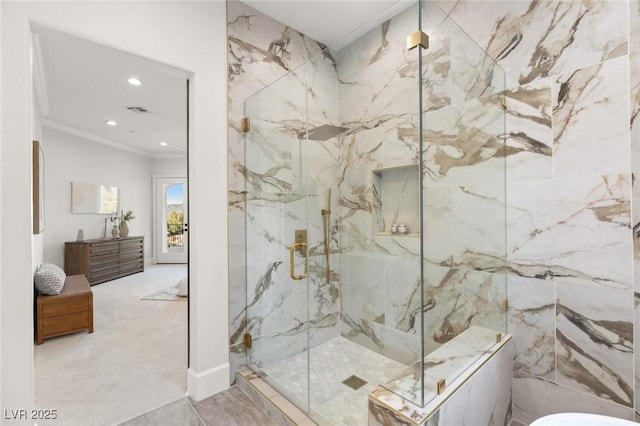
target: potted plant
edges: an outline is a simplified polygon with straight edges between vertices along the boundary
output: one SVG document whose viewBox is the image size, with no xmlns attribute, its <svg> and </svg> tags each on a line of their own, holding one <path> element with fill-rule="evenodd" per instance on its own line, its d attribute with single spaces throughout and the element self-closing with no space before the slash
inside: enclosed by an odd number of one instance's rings
<svg viewBox="0 0 640 426">
<path fill-rule="evenodd" d="M 127 237 L 129 233 L 129 230 L 127 222 L 135 218 L 132 211 L 130 210 L 123 214 L 121 211 L 121 216 L 119 229 L 119 233 L 120 237 Z"/>
</svg>

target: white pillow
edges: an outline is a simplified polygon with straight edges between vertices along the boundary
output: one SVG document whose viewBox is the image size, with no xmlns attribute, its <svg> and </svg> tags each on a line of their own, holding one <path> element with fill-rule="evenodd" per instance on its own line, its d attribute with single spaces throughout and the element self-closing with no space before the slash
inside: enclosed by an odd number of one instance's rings
<svg viewBox="0 0 640 426">
<path fill-rule="evenodd" d="M 177 294 L 179 296 L 185 297 L 188 296 L 188 288 L 187 284 L 188 280 L 186 276 L 185 278 L 181 279 L 175 287 L 176 288 L 178 289 Z"/>
<path fill-rule="evenodd" d="M 57 295 L 62 291 L 66 276 L 65 272 L 60 268 L 53 264 L 40 264 L 35 273 L 34 281 L 36 289 L 40 291 L 41 293 L 49 295 Z"/>
</svg>

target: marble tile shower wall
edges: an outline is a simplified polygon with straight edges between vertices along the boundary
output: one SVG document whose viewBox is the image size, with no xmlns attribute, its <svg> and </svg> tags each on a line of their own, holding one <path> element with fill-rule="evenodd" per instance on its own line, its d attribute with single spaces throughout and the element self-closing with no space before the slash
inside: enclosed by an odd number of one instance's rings
<svg viewBox="0 0 640 426">
<path fill-rule="evenodd" d="M 227 6 L 229 48 L 228 53 L 228 122 L 230 269 L 230 356 L 232 380 L 238 366 L 247 363 L 268 364 L 303 351 L 307 342 L 300 326 L 307 321 L 307 300 L 313 344 L 338 336 L 338 315 L 339 301 L 337 255 L 331 254 L 331 281 L 327 283 L 320 210 L 326 206 L 327 188 L 337 194 L 337 139 L 301 145 L 298 134 L 305 128 L 305 118 L 310 127 L 336 124 L 337 81 L 333 55 L 322 53 L 324 46 L 277 22 L 240 2 L 228 1 Z M 289 280 L 288 246 L 293 242 L 293 230 L 308 227 L 310 276 L 308 287 Z M 247 361 L 242 339 L 247 329 L 253 335 L 254 358 Z M 252 130 L 246 141 L 240 130 L 240 119 L 246 115 L 252 118 Z M 332 252 L 337 246 L 337 221 L 332 222 Z M 310 197 L 307 202 L 304 182 L 308 173 Z M 301 149 L 308 149 L 311 160 L 307 166 L 303 159 L 307 153 Z M 313 88 L 305 91 L 306 81 Z"/>
<path fill-rule="evenodd" d="M 504 153 L 491 152 L 492 145 L 480 146 L 474 159 L 458 155 L 454 143 L 435 144 L 433 153 L 429 200 L 434 241 L 455 244 L 440 252 L 434 244 L 425 247 L 436 287 L 428 290 L 443 314 L 430 310 L 435 324 L 452 309 L 446 306 L 446 292 L 465 294 L 465 282 L 481 283 L 485 295 L 451 324 L 462 323 L 482 310 L 482 300 L 502 300 L 489 269 L 504 266 L 490 255 L 499 248 L 499 242 L 447 214 L 455 206 L 458 218 L 473 217 L 481 206 L 483 220 L 493 219 L 491 198 L 498 196 L 496 181 L 484 181 L 463 191 L 454 191 L 456 172 L 485 169 L 491 178 L 496 161 L 478 161 L 477 157 L 497 160 L 503 153 L 507 162 L 509 331 L 517 347 L 514 368 L 514 419 L 527 423 L 548 412 L 575 410 L 600 412 L 632 419 L 639 404 L 640 378 L 633 378 L 640 328 L 634 326 L 634 314 L 640 320 L 640 244 L 632 231 L 640 226 L 640 200 L 637 178 L 640 168 L 640 5 L 639 0 L 572 1 L 443 1 L 437 3 L 506 71 L 508 148 Z M 341 311 L 343 335 L 407 363 L 417 355 L 419 296 L 416 292 L 418 239 L 406 237 L 371 237 L 371 169 L 415 163 L 418 155 L 416 100 L 417 54 L 401 46 L 409 28 L 415 28 L 415 12 L 406 12 L 342 50 L 337 57 L 340 86 L 340 116 L 337 121 L 353 130 L 345 137 L 312 146 L 324 160 L 312 174 L 315 209 L 324 207 L 324 188 L 340 186 L 340 209 L 334 205 L 333 249 L 340 240 L 342 256 L 332 255 L 333 281 L 338 281 L 338 261 L 343 281 L 358 277 L 337 299 L 336 287 L 315 282 L 316 318 L 324 317 L 337 333 L 331 315 Z M 267 197 L 272 184 L 265 176 L 268 163 L 250 171 L 252 182 L 244 182 L 245 156 L 239 125 L 244 100 L 318 54 L 323 46 L 241 4 L 229 1 L 229 167 L 232 366 L 245 362 L 241 340 L 246 326 L 243 311 L 247 303 L 244 253 L 245 207 L 267 205 L 259 214 L 291 210 L 288 197 Z M 425 63 L 431 78 L 424 83 L 425 103 L 434 107 L 424 115 L 434 134 L 456 134 L 447 123 L 463 123 L 480 108 L 489 113 L 495 109 L 499 83 L 468 74 L 450 75 L 455 59 L 463 63 L 471 57 L 433 38 Z M 249 267 L 253 282 L 250 302 L 272 296 L 293 308 L 294 289 L 280 288 L 276 276 L 288 273 L 285 264 L 267 260 Z M 275 241 L 270 247 L 284 249 L 259 219 L 246 225 L 253 233 Z M 277 172 L 293 194 L 295 167 Z M 456 331 L 447 324 L 430 337 L 435 345 Z M 490 71 L 490 65 L 481 61 L 472 69 Z M 282 323 L 274 316 L 258 325 Z M 248 191 L 264 185 L 257 198 Z M 332 161 L 337 162 L 338 176 L 331 174 Z M 323 269 L 321 255 L 312 270 Z M 403 284 L 390 291 L 393 280 Z M 370 285 L 383 279 L 382 287 Z"/>
<path fill-rule="evenodd" d="M 640 405 L 640 378 L 634 378 L 634 361 L 638 375 L 640 335 L 640 267 L 640 247 L 637 230 L 640 223 L 640 194 L 636 179 L 640 170 L 640 1 L 574 1 L 532 1 L 440 2 L 450 11 L 451 17 L 487 51 L 507 73 L 507 182 L 509 329 L 515 340 L 513 418 L 527 424 L 541 415 L 563 411 L 590 411 L 631 419 Z"/>
<path fill-rule="evenodd" d="M 499 96 L 504 90 L 504 77 L 477 45 L 451 21 L 443 10 L 428 1 L 424 6 L 423 24 L 430 37 L 430 47 L 423 53 L 424 167 L 425 285 L 425 352 L 429 353 L 474 324 L 502 331 L 506 328 L 505 311 L 499 305 L 506 297 L 504 272 L 496 272 L 496 259 L 503 259 L 505 250 L 505 168 L 502 137 L 504 133 L 504 115 Z M 413 6 L 338 52 L 340 121 L 351 131 L 340 139 L 340 259 L 343 288 L 341 334 L 405 364 L 420 358 L 420 239 L 373 234 L 372 227 L 381 223 L 375 214 L 389 204 L 372 184 L 371 170 L 417 164 L 419 160 L 418 125 L 418 51 L 405 49 L 406 36 L 417 29 L 417 8 Z M 395 182 L 395 199 L 418 198 L 418 192 L 406 193 L 407 188 L 417 188 L 404 181 Z M 395 206 L 390 217 L 402 217 L 404 212 Z M 415 222 L 409 232 L 419 231 Z M 385 223 L 382 230 L 388 232 L 390 223 Z"/>
<path fill-rule="evenodd" d="M 308 297 L 304 288 L 292 286 L 288 280 L 287 240 L 283 228 L 294 229 L 302 218 L 304 200 L 300 191 L 300 144 L 296 142 L 307 108 L 311 125 L 335 124 L 350 128 L 346 136 L 309 144 L 311 193 L 309 209 L 311 285 L 309 293 L 311 320 L 318 342 L 335 335 L 338 314 L 342 335 L 399 361 L 410 364 L 420 356 L 419 238 L 372 235 L 372 170 L 418 163 L 418 51 L 406 51 L 406 35 L 417 28 L 416 5 L 339 51 L 336 65 L 330 55 L 318 55 L 323 47 L 241 3 L 229 2 L 229 168 L 231 295 L 230 307 L 232 372 L 246 360 L 241 338 L 248 327 L 254 337 L 254 350 L 261 362 L 270 362 L 303 349 L 299 325 L 304 313 L 298 300 Z M 480 48 L 462 49 L 470 41 L 439 9 L 429 5 L 424 21 L 433 28 L 430 51 L 425 52 L 425 116 L 431 148 L 425 151 L 426 183 L 430 187 L 427 224 L 430 228 L 427 302 L 427 352 L 474 324 L 502 330 L 504 314 L 496 307 L 504 297 L 504 284 L 490 272 L 495 256 L 479 243 L 489 241 L 501 231 L 478 233 L 479 226 L 450 219 L 454 211 L 460 219 L 483 208 L 488 220 L 496 206 L 486 200 L 500 200 L 504 181 L 496 151 L 496 134 L 503 132 L 496 120 L 500 111 L 496 94 L 502 85 Z M 340 198 L 333 203 L 331 284 L 325 282 L 319 211 L 324 206 L 328 187 Z M 468 137 L 475 151 L 482 151 L 488 159 L 479 157 L 455 142 L 479 114 L 486 118 L 482 130 Z M 241 116 L 252 116 L 252 136 L 246 139 L 246 152 L 239 126 Z M 472 262 L 462 258 L 471 246 L 479 257 Z M 311 80 L 312 92 L 305 100 L 302 83 Z M 397 199 L 418 197 L 416 193 L 407 194 L 397 187 Z M 336 117 L 331 107 L 338 98 L 340 115 Z M 337 67 L 340 97 L 333 84 Z M 250 311 L 250 321 L 246 325 L 245 305 Z M 497 229 L 504 229 L 503 221 L 496 220 Z M 243 102 L 258 92 L 247 104 L 246 111 Z M 311 58 L 309 65 L 296 68 Z"/>
<path fill-rule="evenodd" d="M 372 171 L 377 169 L 416 164 L 418 155 L 417 127 L 418 123 L 418 60 L 417 51 L 406 51 L 406 36 L 417 28 L 417 8 L 411 7 L 404 12 L 341 49 L 337 56 L 340 95 L 339 102 L 340 120 L 350 131 L 340 138 L 338 171 L 340 194 L 340 268 L 342 281 L 341 332 L 343 336 L 400 362 L 408 364 L 418 359 L 420 352 L 419 330 L 420 294 L 418 290 L 419 276 L 419 238 L 374 234 L 374 200 Z M 406 188 L 417 187 L 400 180 L 393 190 L 399 199 L 406 197 L 417 198 L 417 193 L 405 193 Z M 391 223 L 385 223 L 380 230 L 389 233 Z M 404 212 L 394 211 L 392 217 L 402 216 Z M 410 224 L 409 232 L 417 232 Z"/>
</svg>

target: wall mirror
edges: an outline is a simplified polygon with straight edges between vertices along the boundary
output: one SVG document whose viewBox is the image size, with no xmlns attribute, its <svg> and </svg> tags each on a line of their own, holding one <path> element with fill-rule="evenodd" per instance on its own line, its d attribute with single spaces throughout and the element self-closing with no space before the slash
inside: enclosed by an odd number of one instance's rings
<svg viewBox="0 0 640 426">
<path fill-rule="evenodd" d="M 119 210 L 119 188 L 115 186 L 102 185 L 96 184 L 76 182 L 72 182 L 72 213 L 83 214 L 116 214 Z"/>
</svg>

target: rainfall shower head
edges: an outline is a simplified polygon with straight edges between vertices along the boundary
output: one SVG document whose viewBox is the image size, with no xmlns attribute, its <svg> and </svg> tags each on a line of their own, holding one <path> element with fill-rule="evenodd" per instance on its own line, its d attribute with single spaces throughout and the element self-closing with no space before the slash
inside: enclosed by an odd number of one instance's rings
<svg viewBox="0 0 640 426">
<path fill-rule="evenodd" d="M 323 125 L 311 129 L 307 131 L 303 130 L 298 133 L 298 137 L 303 140 L 307 136 L 309 140 L 320 141 L 325 141 L 332 138 L 337 136 L 342 133 L 348 130 L 348 128 L 341 127 L 329 125 Z"/>
</svg>

